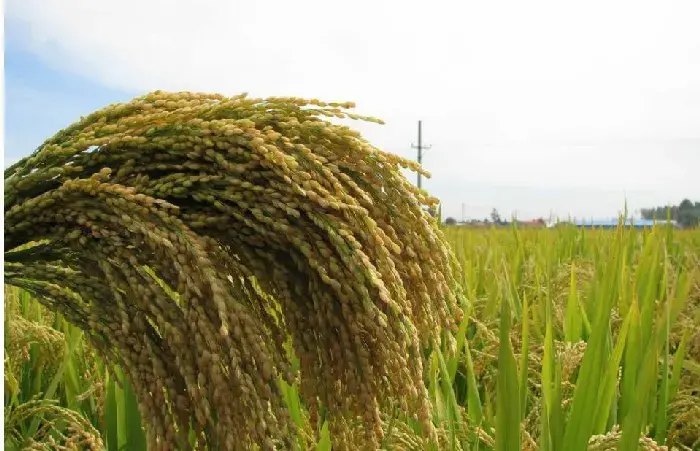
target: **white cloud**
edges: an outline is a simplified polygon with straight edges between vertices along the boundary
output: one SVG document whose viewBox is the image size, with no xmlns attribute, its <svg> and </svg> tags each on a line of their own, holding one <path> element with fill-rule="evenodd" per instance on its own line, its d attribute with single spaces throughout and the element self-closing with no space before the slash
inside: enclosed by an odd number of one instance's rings
<svg viewBox="0 0 700 451">
<path fill-rule="evenodd" d="M 254 95 L 290 95 L 356 101 L 360 112 L 385 118 L 387 126 L 359 126 L 373 143 L 388 151 L 412 158 L 416 119 L 424 119 L 426 140 L 433 144 L 423 163 L 435 176 L 424 185 L 447 203 L 446 208 L 455 215 L 461 214 L 461 201 L 469 202 L 473 182 L 489 192 L 482 202 L 507 209 L 515 196 L 496 187 L 504 185 L 527 187 L 553 194 L 518 196 L 521 209 L 545 215 L 554 204 L 571 205 L 572 210 L 598 215 L 616 214 L 603 200 L 615 193 L 615 205 L 621 207 L 624 193 L 638 193 L 638 207 L 660 200 L 678 202 L 680 196 L 700 196 L 700 150 L 700 30 L 697 26 L 699 2 L 592 1 L 578 4 L 556 1 L 423 2 L 362 0 L 349 3 L 321 1 L 143 1 L 99 2 L 76 0 L 7 0 L 7 19 L 25 25 L 24 44 L 51 64 L 112 87 L 141 92 L 156 89 L 217 91 L 230 94 L 246 91 Z M 573 196 L 571 189 L 592 188 Z"/>
</svg>

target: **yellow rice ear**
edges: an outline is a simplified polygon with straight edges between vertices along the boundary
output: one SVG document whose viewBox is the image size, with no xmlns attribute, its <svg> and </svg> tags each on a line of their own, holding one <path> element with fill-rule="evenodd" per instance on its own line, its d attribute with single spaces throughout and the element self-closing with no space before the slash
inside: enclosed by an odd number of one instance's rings
<svg viewBox="0 0 700 451">
<path fill-rule="evenodd" d="M 420 344 L 438 338 L 443 327 L 454 327 L 462 312 L 458 300 L 461 290 L 455 279 L 456 261 L 436 224 L 422 208 L 437 203 L 408 182 L 400 172 L 402 167 L 418 169 L 415 163 L 375 149 L 354 131 L 324 118 L 341 117 L 381 122 L 339 110 L 354 107 L 352 103 L 329 103 L 292 98 L 260 99 L 195 93 L 156 91 L 125 104 L 109 105 L 51 137 L 34 154 L 5 171 L 5 244 L 13 249 L 41 240 L 46 246 L 20 264 L 11 264 L 5 280 L 27 289 L 82 328 L 111 362 L 120 364 L 138 396 L 151 448 L 190 449 L 190 430 L 211 449 L 292 448 L 293 427 L 277 381 L 293 383 L 286 343 L 290 343 L 301 364 L 300 392 L 312 413 L 324 406 L 333 436 L 341 444 L 355 419 L 363 418 L 366 444 L 376 449 L 382 435 L 380 411 L 390 399 L 404 399 L 429 436 L 435 438 L 423 373 Z"/>
</svg>

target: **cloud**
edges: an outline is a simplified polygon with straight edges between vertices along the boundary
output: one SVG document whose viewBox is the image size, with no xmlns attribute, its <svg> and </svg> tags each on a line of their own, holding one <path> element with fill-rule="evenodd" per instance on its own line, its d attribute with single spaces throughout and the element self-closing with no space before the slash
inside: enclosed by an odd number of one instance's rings
<svg viewBox="0 0 700 451">
<path fill-rule="evenodd" d="M 459 189 L 446 183 L 510 184 L 554 190 L 588 188 L 653 192 L 670 197 L 683 191 L 700 198 L 700 183 L 688 167 L 700 167 L 700 31 L 695 20 L 700 14 L 698 2 L 593 1 L 580 4 L 559 1 L 423 2 L 390 0 L 343 3 L 316 0 L 292 2 L 211 0 L 92 2 L 77 0 L 7 0 L 7 20 L 21 25 L 22 44 L 49 64 L 116 89 L 137 93 L 154 89 L 215 91 L 232 94 L 244 91 L 256 96 L 287 95 L 356 101 L 360 112 L 385 118 L 387 126 L 359 125 L 370 141 L 384 149 L 413 159 L 416 120 L 424 119 L 426 140 L 433 144 L 423 163 L 436 177 L 424 185 L 442 197 L 454 197 Z M 542 200 L 523 200 L 534 209 L 547 210 Z"/>
</svg>

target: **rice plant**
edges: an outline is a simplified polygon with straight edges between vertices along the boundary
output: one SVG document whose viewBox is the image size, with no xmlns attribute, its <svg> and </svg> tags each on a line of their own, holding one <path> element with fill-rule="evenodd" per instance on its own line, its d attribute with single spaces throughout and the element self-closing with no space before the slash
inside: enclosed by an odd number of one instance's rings
<svg viewBox="0 0 700 451">
<path fill-rule="evenodd" d="M 424 379 L 431 401 L 431 418 L 438 434 L 438 449 L 456 450 L 533 449 L 616 449 L 622 443 L 623 431 L 630 427 L 635 448 L 626 443 L 627 449 L 696 449 L 700 444 L 700 404 L 697 391 L 700 384 L 700 329 L 699 325 L 700 287 L 697 272 L 700 249 L 696 232 L 576 230 L 516 231 L 492 230 L 484 231 L 454 228 L 444 231 L 463 267 L 461 275 L 469 300 L 461 326 L 442 346 L 427 353 Z M 111 376 L 81 337 L 73 341 L 61 332 L 68 326 L 22 291 L 6 287 L 6 400 L 6 411 L 27 402 L 46 389 L 57 368 L 63 366 L 63 374 L 49 398 L 84 415 L 99 432 L 107 449 L 145 449 L 137 408 L 120 375 Z M 284 401 L 297 428 L 293 449 L 330 449 L 330 434 L 326 424 L 313 423 L 296 384 L 281 383 Z M 416 420 L 394 408 L 381 412 L 383 434 L 381 449 L 422 450 L 428 446 Z M 594 422 L 592 426 L 574 416 L 574 400 L 584 387 L 584 365 L 590 361 L 595 335 L 603 336 L 602 352 L 597 371 L 586 413 Z M 606 260 L 622 253 L 626 256 L 619 267 L 618 292 L 612 303 L 608 327 L 594 326 L 599 303 L 612 288 Z M 651 322 L 643 316 L 645 295 L 652 287 L 656 291 Z M 502 383 L 516 381 L 518 396 L 499 394 L 499 377 Z M 85 377 L 77 372 L 73 383 L 67 369 L 96 365 L 96 370 Z M 498 422 L 499 412 L 517 417 L 515 422 Z M 513 319 L 507 334 L 501 322 L 509 316 Z M 574 445 L 575 434 L 583 429 L 583 439 Z M 657 346 L 640 346 L 645 336 Z M 292 358 L 292 372 L 297 374 L 300 364 Z M 501 346 L 503 336 L 509 337 L 510 346 Z M 83 399 L 82 403 L 70 402 L 71 396 Z M 643 364 L 659 367 L 645 372 Z M 647 396 L 635 394 L 646 387 Z M 624 250 L 611 247 L 625 243 Z M 66 353 L 73 342 L 74 352 Z M 100 380 L 106 389 L 98 390 Z"/>
<path fill-rule="evenodd" d="M 5 289 L 5 428 L 7 449 L 268 449 L 505 450 L 700 449 L 700 233 L 661 227 L 639 231 L 621 226 L 612 231 L 565 228 L 546 230 L 440 228 L 423 209 L 437 201 L 412 187 L 399 173 L 400 167 L 419 167 L 373 148 L 350 129 L 320 118 L 348 116 L 348 104 L 158 92 L 93 113 L 45 142 L 36 153 L 6 170 Z"/>
<path fill-rule="evenodd" d="M 113 105 L 89 115 L 46 141 L 37 151 L 5 171 L 5 275 L 7 283 L 25 290 L 80 329 L 107 366 L 119 366 L 136 395 L 150 448 L 274 449 L 292 447 L 295 427 L 280 391 L 281 380 L 289 386 L 297 382 L 313 423 L 326 422 L 338 449 L 346 448 L 359 415 L 364 444 L 375 449 L 382 437 L 381 412 L 395 399 L 406 414 L 416 415 L 424 433 L 436 444 L 427 390 L 423 382 L 422 348 L 439 341 L 443 328 L 456 328 L 461 318 L 461 289 L 453 278 L 458 266 L 434 219 L 424 209 L 438 202 L 410 184 L 400 172 L 402 166 L 422 171 L 416 164 L 379 151 L 350 129 L 323 118 L 371 119 L 346 111 L 354 106 L 299 99 L 154 92 L 125 104 Z M 291 373 L 290 352 L 299 359 L 300 372 Z"/>
</svg>

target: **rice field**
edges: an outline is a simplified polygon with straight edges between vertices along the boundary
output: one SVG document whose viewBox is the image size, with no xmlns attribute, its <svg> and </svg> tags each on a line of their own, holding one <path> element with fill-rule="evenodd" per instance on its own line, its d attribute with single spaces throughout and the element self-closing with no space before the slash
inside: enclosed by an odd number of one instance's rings
<svg viewBox="0 0 700 451">
<path fill-rule="evenodd" d="M 398 401 L 387 400 L 381 414 L 381 450 L 626 450 L 700 450 L 700 231 L 677 231 L 670 228 L 600 230 L 565 228 L 541 230 L 494 229 L 486 230 L 450 227 L 442 229 L 462 267 L 458 278 L 465 292 L 464 318 L 457 331 L 444 331 L 441 345 L 425 349 L 423 369 L 439 443 L 438 448 L 422 434 L 419 419 L 403 414 Z M 82 332 L 59 315 L 45 309 L 25 291 L 5 285 L 5 450 L 83 449 L 146 450 L 146 434 L 142 428 L 137 398 L 119 368 L 112 368 L 99 359 Z M 279 380 L 285 404 L 296 428 L 295 447 L 300 450 L 330 450 L 332 439 L 323 411 L 314 422 L 300 395 L 298 384 Z M 363 428 L 350 425 L 357 435 L 349 438 L 362 444 Z M 298 373 L 300 364 L 290 351 L 293 371 Z"/>
</svg>

